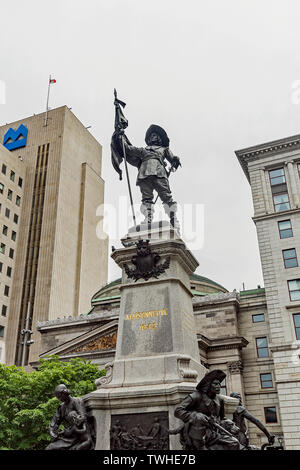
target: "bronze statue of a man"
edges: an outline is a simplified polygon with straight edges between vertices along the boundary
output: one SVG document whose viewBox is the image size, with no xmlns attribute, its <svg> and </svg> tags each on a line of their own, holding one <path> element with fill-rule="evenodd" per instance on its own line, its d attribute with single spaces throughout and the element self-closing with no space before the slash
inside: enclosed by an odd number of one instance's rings
<svg viewBox="0 0 300 470">
<path fill-rule="evenodd" d="M 225 417 L 224 408 L 224 401 L 220 394 L 221 383 L 227 375 L 222 370 L 214 370 L 207 373 L 197 386 L 196 391 L 186 397 L 182 402 L 175 410 L 174 415 L 185 423 L 182 433 L 181 440 L 184 444 L 185 450 L 240 450 L 241 446 L 237 438 L 234 436 L 222 426 L 222 421 Z"/>
<path fill-rule="evenodd" d="M 172 154 L 169 148 L 169 139 L 167 134 L 163 128 L 157 125 L 151 125 L 146 133 L 145 140 L 147 145 L 145 148 L 132 146 L 122 130 L 118 130 L 118 134 L 115 134 L 113 147 L 117 149 L 116 135 L 118 135 L 119 143 L 119 148 L 124 146 L 127 162 L 138 168 L 138 172 L 136 184 L 141 188 L 142 200 L 141 211 L 145 218 L 144 223 L 149 224 L 152 222 L 154 210 L 154 190 L 156 191 L 163 204 L 165 211 L 169 217 L 171 225 L 179 231 L 179 223 L 176 215 L 177 209 L 177 204 L 174 200 L 171 192 L 168 177 L 171 171 L 176 170 L 180 165 L 180 159 Z M 168 174 L 166 168 L 167 164 L 166 161 L 170 163 L 171 169 Z"/>
</svg>

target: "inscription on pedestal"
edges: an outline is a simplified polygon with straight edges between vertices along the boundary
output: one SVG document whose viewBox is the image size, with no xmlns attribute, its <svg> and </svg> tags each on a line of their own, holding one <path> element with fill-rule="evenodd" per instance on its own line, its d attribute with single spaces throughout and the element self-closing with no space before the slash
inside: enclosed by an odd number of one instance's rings
<svg viewBox="0 0 300 470">
<path fill-rule="evenodd" d="M 168 431 L 169 425 L 168 416 L 168 412 L 154 412 L 152 413 L 141 413 L 118 415 L 111 415 L 110 446 L 110 450 L 144 450 L 148 449 L 155 450 L 169 450 L 169 436 Z"/>
<path fill-rule="evenodd" d="M 124 312 L 122 320 L 123 326 L 121 353 L 122 357 L 135 356 L 142 356 L 154 354 L 160 354 L 173 351 L 172 331 L 172 312 L 170 308 L 169 295 L 168 287 L 156 287 L 155 291 L 145 286 L 140 286 L 136 291 L 136 295 L 132 292 L 126 292 L 126 296 Z"/>
</svg>

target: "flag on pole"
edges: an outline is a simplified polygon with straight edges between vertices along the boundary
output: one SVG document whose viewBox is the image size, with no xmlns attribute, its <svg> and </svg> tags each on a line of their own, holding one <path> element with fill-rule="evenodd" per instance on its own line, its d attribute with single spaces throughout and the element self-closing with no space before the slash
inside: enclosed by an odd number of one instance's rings
<svg viewBox="0 0 300 470">
<path fill-rule="evenodd" d="M 126 105 L 127 104 L 117 98 L 117 93 L 114 89 L 115 102 L 114 100 L 115 110 L 115 131 L 112 137 L 111 145 L 111 149 L 112 165 L 119 175 L 119 179 L 122 180 L 122 171 L 120 167 L 124 157 L 122 148 L 119 139 L 120 132 L 124 132 L 124 131 L 128 126 L 128 121 L 123 113 L 122 108 L 125 108 Z M 124 134 L 124 137 L 130 146 L 130 143 Z"/>
<path fill-rule="evenodd" d="M 51 77 L 49 83 L 52 84 L 56 83 L 56 79 L 51 79 Z"/>
</svg>

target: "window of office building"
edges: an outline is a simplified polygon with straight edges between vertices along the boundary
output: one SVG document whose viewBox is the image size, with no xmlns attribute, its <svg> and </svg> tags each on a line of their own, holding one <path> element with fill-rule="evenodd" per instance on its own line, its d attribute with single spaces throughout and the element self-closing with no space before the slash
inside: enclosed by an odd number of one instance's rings
<svg viewBox="0 0 300 470">
<path fill-rule="evenodd" d="M 23 179 L 20 177 L 19 176 L 18 185 L 21 189 L 23 184 Z"/>
<path fill-rule="evenodd" d="M 0 337 L 4 337 L 4 326 L 0 326 Z"/>
<path fill-rule="evenodd" d="M 291 222 L 290 220 L 284 220 L 286 221 L 282 221 L 278 222 L 278 224 L 280 236 L 281 239 L 293 237 L 293 234 Z"/>
<path fill-rule="evenodd" d="M 3 227 L 2 231 L 3 235 L 7 236 L 8 232 L 8 227 L 5 225 L 3 225 Z"/>
<path fill-rule="evenodd" d="M 296 251 L 293 247 L 292 249 L 283 250 L 282 252 L 283 254 L 284 264 L 285 268 L 290 268 L 299 266 L 298 265 Z"/>
<path fill-rule="evenodd" d="M 290 206 L 288 193 L 286 192 L 278 194 L 273 194 L 273 200 L 274 204 L 275 212 L 279 212 L 283 211 L 290 210 Z"/>
<path fill-rule="evenodd" d="M 4 190 L 4 184 L 2 183 L 0 183 L 0 194 L 3 194 Z"/>
<path fill-rule="evenodd" d="M 0 252 L 1 254 L 5 254 L 5 250 L 6 246 L 4 243 L 0 243 Z"/>
<path fill-rule="evenodd" d="M 4 290 L 4 294 L 7 298 L 9 295 L 9 288 L 10 290 L 9 286 L 5 285 Z"/>
<path fill-rule="evenodd" d="M 14 257 L 14 249 L 10 248 L 9 252 L 9 256 L 12 260 Z"/>
<path fill-rule="evenodd" d="M 263 322 L 265 321 L 265 317 L 264 314 L 255 314 L 257 315 L 252 315 L 252 322 L 254 323 Z"/>
<path fill-rule="evenodd" d="M 7 268 L 7 277 L 11 277 L 12 273 L 12 269 L 9 265 Z"/>
<path fill-rule="evenodd" d="M 273 386 L 272 374 L 270 373 L 264 373 L 260 374 L 261 387 L 264 388 L 272 388 Z"/>
<path fill-rule="evenodd" d="M 296 336 L 297 340 L 300 340 L 300 314 L 294 314 L 293 317 L 295 329 Z"/>
<path fill-rule="evenodd" d="M 13 195 L 13 191 L 9 189 L 8 188 L 8 193 L 7 198 L 10 200 L 12 200 Z"/>
<path fill-rule="evenodd" d="M 17 235 L 15 231 L 12 231 L 11 238 L 13 241 L 16 241 L 16 237 Z"/>
<path fill-rule="evenodd" d="M 3 264 L 1 261 L 0 263 L 0 273 L 2 273 L 3 268 Z"/>
<path fill-rule="evenodd" d="M 21 197 L 17 195 L 16 198 L 16 205 L 19 206 L 20 206 L 21 202 Z"/>
<path fill-rule="evenodd" d="M 283 168 L 273 170 L 269 171 L 270 182 L 273 199 L 274 204 L 275 212 L 279 212 L 289 210 L 290 208 L 289 198 L 284 170 Z"/>
<path fill-rule="evenodd" d="M 15 172 L 13 171 L 11 171 L 10 176 L 10 180 L 14 182 L 15 180 Z"/>
<path fill-rule="evenodd" d="M 277 423 L 277 416 L 276 407 L 265 407 L 264 410 L 265 418 L 265 422 L 268 423 Z"/>
<path fill-rule="evenodd" d="M 6 174 L 7 166 L 4 164 L 2 164 L 2 172 L 5 176 Z"/>
<path fill-rule="evenodd" d="M 1 315 L 5 317 L 7 316 L 7 307 L 6 305 L 2 305 Z"/>
<path fill-rule="evenodd" d="M 257 356 L 259 358 L 264 358 L 269 357 L 268 344 L 267 338 L 265 337 L 259 337 L 261 338 L 256 338 L 256 342 Z"/>
<path fill-rule="evenodd" d="M 271 186 L 282 184 L 285 184 L 286 182 L 284 171 L 283 167 L 279 169 L 269 171 L 270 180 Z"/>
<path fill-rule="evenodd" d="M 19 218 L 17 214 L 14 214 L 14 219 L 13 217 L 14 223 L 18 224 L 18 220 Z"/>
<path fill-rule="evenodd" d="M 5 214 L 6 218 L 9 218 L 10 216 L 10 209 L 6 208 L 5 210 Z"/>
<path fill-rule="evenodd" d="M 288 286 L 290 298 L 291 302 L 292 301 L 300 300 L 300 279 L 296 279 L 294 280 L 289 280 L 288 282 Z"/>
</svg>

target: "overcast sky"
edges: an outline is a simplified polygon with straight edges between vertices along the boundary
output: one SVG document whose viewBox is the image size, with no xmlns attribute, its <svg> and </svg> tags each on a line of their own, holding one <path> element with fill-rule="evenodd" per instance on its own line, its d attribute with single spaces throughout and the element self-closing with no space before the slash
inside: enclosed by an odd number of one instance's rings
<svg viewBox="0 0 300 470">
<path fill-rule="evenodd" d="M 172 178 L 171 184 L 175 199 L 181 203 L 200 203 L 205 205 L 205 242 L 202 249 L 194 252 L 200 264 L 197 272 L 220 283 L 230 290 L 241 289 L 243 281 L 248 289 L 263 284 L 253 214 L 250 187 L 233 150 L 300 133 L 300 106 L 292 103 L 292 85 L 300 76 L 300 3 L 296 0 L 206 0 L 50 0 L 15 0 L 1 3 L 0 54 L 0 79 L 6 82 L 6 105 L 0 105 L 0 124 L 44 111 L 48 77 L 51 72 L 58 83 L 51 88 L 51 108 L 66 104 L 86 126 L 92 125 L 91 132 L 103 146 L 103 177 L 106 183 L 105 202 L 117 204 L 118 195 L 127 195 L 126 181 L 120 182 L 110 163 L 110 140 L 114 124 L 113 87 L 117 87 L 120 99 L 127 102 L 126 115 L 129 120 L 128 136 L 134 145 L 143 146 L 146 128 L 152 123 L 161 124 L 167 131 L 171 140 L 170 149 L 181 158 L 183 166 Z M 135 185 L 136 168 L 130 169 L 136 203 L 141 198 Z M 119 276 L 119 270 L 110 259 L 109 281 Z"/>
</svg>

